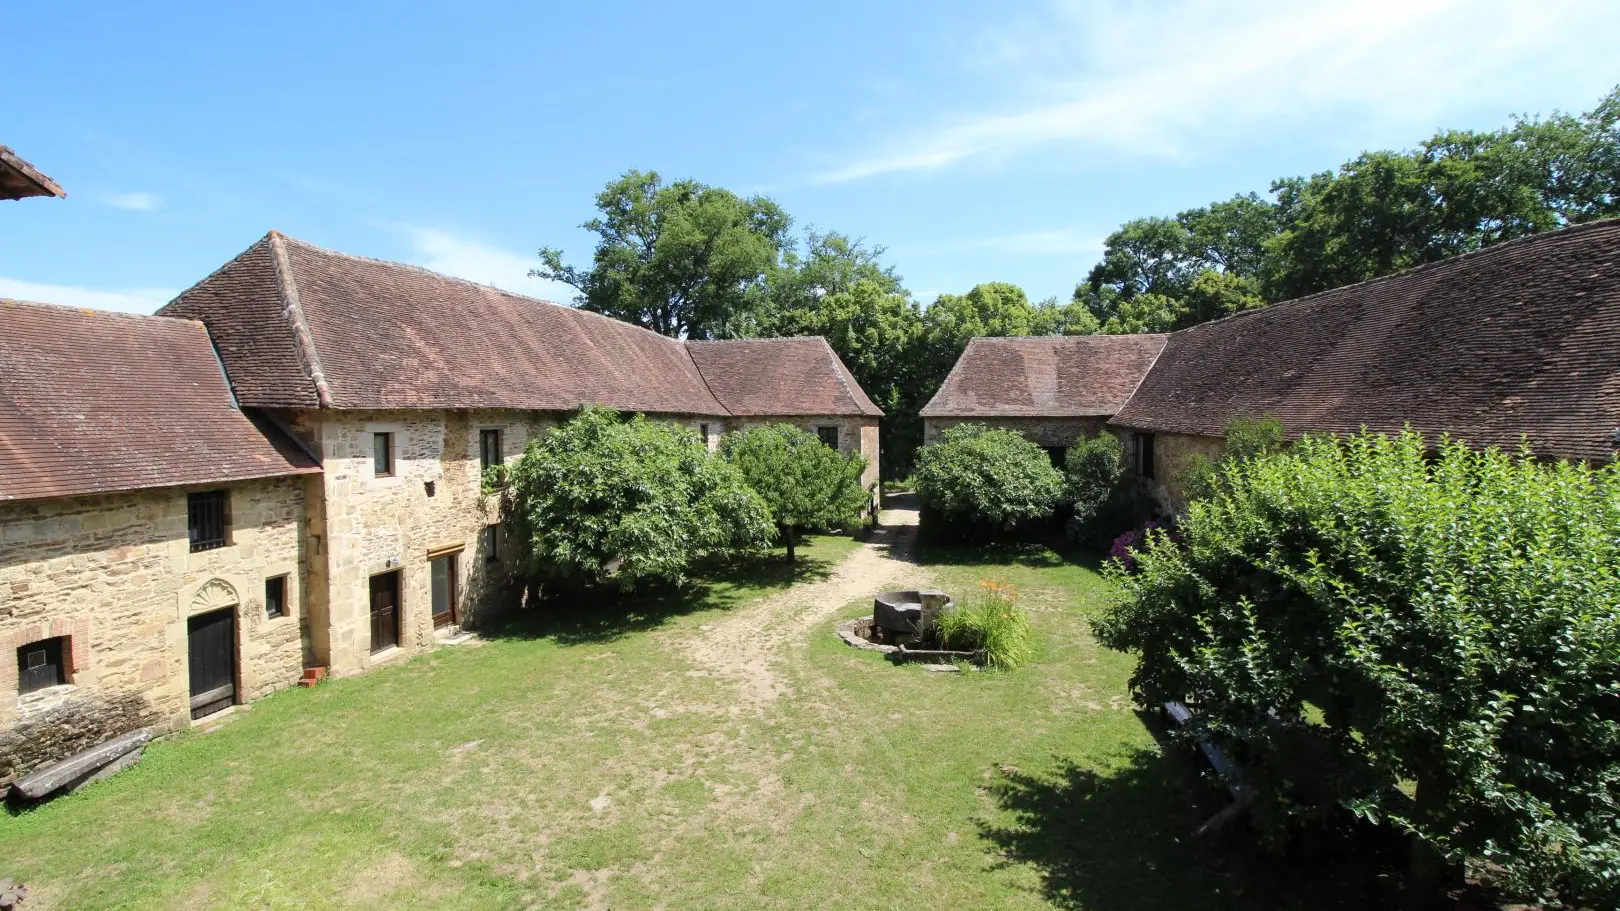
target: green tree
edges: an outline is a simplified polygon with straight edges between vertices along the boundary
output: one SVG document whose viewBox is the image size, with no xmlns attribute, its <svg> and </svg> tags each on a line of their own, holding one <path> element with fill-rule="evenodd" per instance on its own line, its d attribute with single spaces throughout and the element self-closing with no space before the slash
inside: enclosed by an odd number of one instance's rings
<svg viewBox="0 0 1620 911">
<path fill-rule="evenodd" d="M 1449 864 L 1461 865 L 1521 896 L 1614 907 L 1620 896 L 1620 617 L 1620 462 L 1593 468 L 1441 443 L 1437 459 L 1421 436 L 1308 438 L 1278 455 L 1225 462 L 1217 495 L 1194 503 L 1179 524 L 1180 543 L 1156 535 L 1136 556 L 1137 573 L 1110 571 L 1119 596 L 1095 624 L 1103 643 L 1140 656 L 1131 687 L 1144 706 L 1184 700 L 1198 713 L 1186 736 L 1209 736 L 1237 756 L 1254 795 L 1253 816 L 1268 832 L 1281 833 L 1291 818 L 1318 817 L 1345 809 L 1413 836 L 1409 890 L 1423 905 L 1437 897 Z"/>
<path fill-rule="evenodd" d="M 915 475 L 917 497 L 927 517 L 943 521 L 952 532 L 964 538 L 989 537 L 1016 530 L 1022 524 L 1051 515 L 1064 489 L 1064 479 L 1042 448 L 1014 432 L 970 423 L 947 428 L 936 442 L 919 450 Z"/>
<path fill-rule="evenodd" d="M 786 424 L 774 424 L 744 429 L 726 435 L 721 452 L 764 501 L 785 542 L 788 563 L 794 562 L 797 531 L 804 527 L 829 527 L 855 522 L 871 501 L 871 494 L 861 486 L 861 478 L 867 464 L 859 455 L 843 455 L 805 430 Z"/>
<path fill-rule="evenodd" d="M 1065 532 L 1074 540 L 1090 547 L 1104 547 L 1122 533 L 1142 526 L 1154 513 L 1156 505 L 1144 479 L 1129 470 L 1120 438 L 1105 431 L 1093 437 L 1079 440 L 1067 450 L 1065 457 L 1065 499 L 1074 509 Z"/>
<path fill-rule="evenodd" d="M 614 571 L 622 587 L 631 588 L 647 579 L 681 583 L 690 564 L 701 557 L 737 553 L 766 545 L 772 530 L 769 509 L 732 465 L 712 454 L 690 429 L 636 415 L 630 419 L 610 410 L 588 405 L 578 416 L 532 443 L 508 472 L 509 518 L 514 535 L 523 545 L 523 564 L 531 579 L 575 584 L 599 581 Z"/>
<path fill-rule="evenodd" d="M 674 337 L 716 338 L 733 336 L 749 324 L 764 295 L 765 279 L 774 269 L 787 242 L 790 219 L 777 204 L 762 195 L 746 198 L 687 179 L 665 184 L 657 173 L 632 170 L 608 184 L 595 200 L 601 215 L 581 226 L 599 236 L 591 269 L 583 270 L 564 264 L 560 250 L 541 248 L 542 266 L 530 272 L 533 276 L 565 282 L 578 290 L 578 306 Z"/>
</svg>

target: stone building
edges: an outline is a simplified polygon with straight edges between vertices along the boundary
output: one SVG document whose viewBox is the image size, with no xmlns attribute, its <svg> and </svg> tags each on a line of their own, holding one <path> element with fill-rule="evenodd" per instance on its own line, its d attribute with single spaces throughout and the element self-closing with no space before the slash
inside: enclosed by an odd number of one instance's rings
<svg viewBox="0 0 1620 911">
<path fill-rule="evenodd" d="M 307 667 L 348 675 L 437 645 L 506 592 L 514 554 L 481 483 L 485 467 L 517 459 L 525 446 L 585 404 L 597 404 L 689 425 L 715 443 L 726 430 L 767 421 L 788 421 L 818 433 L 828 444 L 865 457 L 876 483 L 878 411 L 823 339 L 686 343 L 603 317 L 398 264 L 332 252 L 272 232 L 149 318 L 12 302 L 0 307 L 0 638 L 18 659 L 0 662 L 0 775 L 56 758 L 136 726 L 173 727 L 296 682 Z"/>
<path fill-rule="evenodd" d="M 177 727 L 202 714 L 294 684 L 303 667 L 303 479 L 320 473 L 316 460 L 292 439 L 238 410 L 203 325 L 189 320 L 124 315 L 7 301 L 0 307 L 0 579 L 0 774 L 88 746 L 141 724 Z"/>
<path fill-rule="evenodd" d="M 1061 465 L 1066 449 L 1078 440 L 1104 432 L 1110 418 L 1120 410 L 1147 373 L 1165 345 L 1165 335 L 1086 336 L 1019 338 L 973 338 L 935 395 L 923 410 L 925 443 L 934 443 L 945 428 L 962 423 L 979 423 L 1016 431 L 1049 451 L 1055 464 Z"/>
<path fill-rule="evenodd" d="M 1620 221 L 1608 220 L 1534 236 L 1363 283 L 1273 305 L 1168 334 L 1157 357 L 1107 419 L 1107 428 L 1123 437 L 1139 471 L 1152 477 L 1169 506 L 1185 501 L 1179 479 L 1191 454 L 1219 455 L 1230 419 L 1277 416 L 1290 440 L 1311 433 L 1397 432 L 1408 426 L 1435 440 L 1446 434 L 1472 445 L 1517 448 L 1524 440 L 1538 457 L 1606 462 L 1620 449 L 1620 232 Z M 935 399 L 946 410 L 977 419 L 1025 421 L 1032 393 L 1055 368 L 1009 368 L 1013 356 L 985 357 L 986 349 L 1065 340 L 975 340 Z M 1080 348 L 1072 365 L 1054 372 L 1083 376 L 1091 349 Z M 1056 395 L 1085 399 L 1091 392 Z"/>
<path fill-rule="evenodd" d="M 507 574 L 512 549 L 503 537 L 493 501 L 479 491 L 484 466 L 518 458 L 526 444 L 588 402 L 693 426 L 712 442 L 728 429 L 766 418 L 796 423 L 824 434 L 829 443 L 867 457 L 875 482 L 877 410 L 823 339 L 688 343 L 575 308 L 550 304 L 401 264 L 336 253 L 272 232 L 160 311 L 206 323 L 241 404 L 288 428 L 315 453 L 325 471 L 306 482 L 311 663 L 345 675 L 433 645 L 473 615 Z"/>
</svg>

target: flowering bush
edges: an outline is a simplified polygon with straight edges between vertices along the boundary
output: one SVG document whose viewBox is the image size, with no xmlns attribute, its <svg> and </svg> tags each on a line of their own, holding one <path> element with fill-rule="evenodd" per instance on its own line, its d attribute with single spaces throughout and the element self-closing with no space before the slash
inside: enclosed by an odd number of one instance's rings
<svg viewBox="0 0 1620 911">
<path fill-rule="evenodd" d="M 979 585 L 983 593 L 965 605 L 959 605 L 941 614 L 937 620 L 942 647 L 949 649 L 984 652 L 987 666 L 1002 669 L 1012 669 L 1027 661 L 1031 652 L 1031 633 L 1027 617 L 1018 604 L 1018 591 L 1015 585 L 998 580 L 981 580 Z"/>
<path fill-rule="evenodd" d="M 1149 521 L 1142 528 L 1128 530 L 1114 539 L 1109 551 L 1108 559 L 1126 573 L 1134 573 L 1137 569 L 1137 552 L 1147 546 L 1155 532 L 1160 532 L 1173 542 L 1179 542 L 1180 539 L 1172 520 L 1161 521 Z"/>
</svg>

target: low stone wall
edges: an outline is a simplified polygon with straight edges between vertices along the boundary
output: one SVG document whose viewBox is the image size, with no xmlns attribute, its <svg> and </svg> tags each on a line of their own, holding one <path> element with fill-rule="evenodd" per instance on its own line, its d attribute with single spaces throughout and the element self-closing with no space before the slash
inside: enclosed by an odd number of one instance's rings
<svg viewBox="0 0 1620 911">
<path fill-rule="evenodd" d="M 944 429 L 964 423 L 976 423 L 1016 432 L 1040 446 L 1067 448 L 1080 439 L 1095 436 L 1104 431 L 1107 417 L 1028 418 L 1022 417 L 989 417 L 985 418 L 926 418 L 924 424 L 924 445 L 936 442 Z"/>
<path fill-rule="evenodd" d="M 75 691 L 0 734 L 0 780 L 12 775 L 19 779 L 40 768 L 62 760 L 121 735 L 145 727 L 161 726 L 165 719 L 140 695 L 128 692 L 102 694 Z"/>
</svg>

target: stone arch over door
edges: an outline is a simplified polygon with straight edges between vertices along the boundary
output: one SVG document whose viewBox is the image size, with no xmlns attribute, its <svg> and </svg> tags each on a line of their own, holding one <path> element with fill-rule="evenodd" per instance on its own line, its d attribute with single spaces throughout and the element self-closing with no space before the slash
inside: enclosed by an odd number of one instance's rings
<svg viewBox="0 0 1620 911">
<path fill-rule="evenodd" d="M 183 696 L 183 721 L 192 721 L 240 702 L 245 689 L 242 681 L 244 624 L 248 619 L 243 609 L 242 586 L 239 581 L 215 576 L 182 591 L 178 628 L 184 672 L 176 682 Z"/>
<path fill-rule="evenodd" d="M 186 616 L 210 612 L 226 608 L 236 608 L 240 606 L 241 599 L 237 588 L 222 578 L 214 577 L 203 583 L 193 592 L 185 612 Z"/>
</svg>

